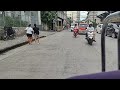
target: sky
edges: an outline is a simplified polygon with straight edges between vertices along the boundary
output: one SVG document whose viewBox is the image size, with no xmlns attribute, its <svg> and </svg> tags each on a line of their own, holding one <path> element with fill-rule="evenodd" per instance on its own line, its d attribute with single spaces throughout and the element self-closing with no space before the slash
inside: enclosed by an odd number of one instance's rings
<svg viewBox="0 0 120 90">
<path fill-rule="evenodd" d="M 87 13 L 89 12 L 85 11 L 80 11 L 80 20 L 82 20 L 86 18 L 87 17 Z"/>
<path fill-rule="evenodd" d="M 87 13 L 89 12 L 85 11 L 80 11 L 80 20 L 82 20 L 86 18 L 87 17 Z M 77 11 L 68 11 L 67 13 L 69 16 L 72 12 L 73 14 L 73 16 L 75 19 L 76 20 Z"/>
</svg>

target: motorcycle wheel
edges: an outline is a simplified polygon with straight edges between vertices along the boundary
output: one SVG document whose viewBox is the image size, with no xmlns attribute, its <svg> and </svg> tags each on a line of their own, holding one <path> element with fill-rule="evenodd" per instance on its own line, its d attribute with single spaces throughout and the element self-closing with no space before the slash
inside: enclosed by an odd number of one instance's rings
<svg viewBox="0 0 120 90">
<path fill-rule="evenodd" d="M 74 35 L 75 39 L 77 35 L 75 32 Z"/>
<path fill-rule="evenodd" d="M 2 39 L 2 40 L 6 41 L 8 39 L 7 36 L 3 36 Z"/>
<path fill-rule="evenodd" d="M 93 40 L 89 39 L 88 42 L 91 46 L 93 42 Z"/>
</svg>

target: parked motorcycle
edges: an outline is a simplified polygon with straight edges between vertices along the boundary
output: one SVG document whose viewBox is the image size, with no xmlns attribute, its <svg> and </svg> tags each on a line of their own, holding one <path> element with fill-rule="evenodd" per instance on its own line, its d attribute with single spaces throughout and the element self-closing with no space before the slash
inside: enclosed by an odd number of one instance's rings
<svg viewBox="0 0 120 90">
<path fill-rule="evenodd" d="M 7 40 L 15 39 L 15 29 L 14 31 L 11 27 L 7 27 L 9 28 L 5 29 L 4 34 L 2 38 L 2 39 L 6 41 Z"/>
<path fill-rule="evenodd" d="M 94 40 L 93 41 L 94 32 L 92 31 L 88 31 L 87 33 L 87 37 L 86 38 L 88 42 L 88 44 L 92 45 L 92 44 Z"/>
</svg>

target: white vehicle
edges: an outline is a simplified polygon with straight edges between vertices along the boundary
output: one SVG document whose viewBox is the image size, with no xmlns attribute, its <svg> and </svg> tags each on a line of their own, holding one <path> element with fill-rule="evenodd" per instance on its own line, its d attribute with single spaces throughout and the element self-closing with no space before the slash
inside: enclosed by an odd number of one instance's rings
<svg viewBox="0 0 120 90">
<path fill-rule="evenodd" d="M 99 24 L 98 26 L 97 24 L 96 32 L 100 34 L 102 29 L 102 25 L 104 24 Z"/>
</svg>

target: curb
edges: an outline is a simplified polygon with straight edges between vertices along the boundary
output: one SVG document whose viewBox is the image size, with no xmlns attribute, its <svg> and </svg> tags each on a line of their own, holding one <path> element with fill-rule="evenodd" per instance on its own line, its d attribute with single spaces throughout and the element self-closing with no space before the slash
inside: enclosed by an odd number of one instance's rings
<svg viewBox="0 0 120 90">
<path fill-rule="evenodd" d="M 28 44 L 28 42 L 26 41 L 21 43 L 8 47 L 5 48 L 0 50 L 0 54 L 4 53 L 8 51 L 16 48 L 22 46 L 26 44 Z M 47 36 L 42 36 L 38 38 L 43 38 Z M 31 40 L 34 41 L 36 39 Z"/>
</svg>

